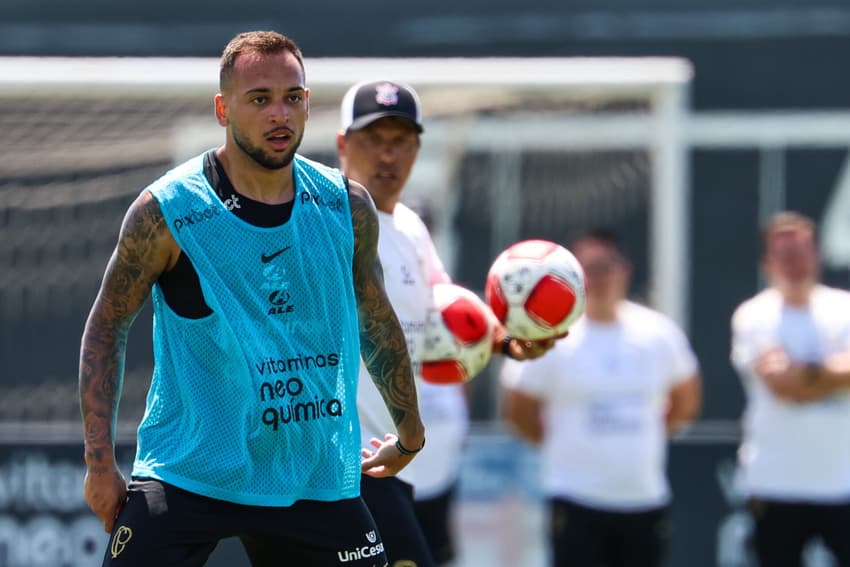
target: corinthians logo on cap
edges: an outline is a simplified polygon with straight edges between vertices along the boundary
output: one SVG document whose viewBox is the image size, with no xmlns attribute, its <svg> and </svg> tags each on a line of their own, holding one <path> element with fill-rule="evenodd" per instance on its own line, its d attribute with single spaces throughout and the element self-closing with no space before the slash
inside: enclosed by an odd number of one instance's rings
<svg viewBox="0 0 850 567">
<path fill-rule="evenodd" d="M 376 85 L 376 97 L 375 99 L 378 104 L 385 106 L 396 106 L 398 103 L 398 87 L 390 83 L 383 83 Z"/>
</svg>

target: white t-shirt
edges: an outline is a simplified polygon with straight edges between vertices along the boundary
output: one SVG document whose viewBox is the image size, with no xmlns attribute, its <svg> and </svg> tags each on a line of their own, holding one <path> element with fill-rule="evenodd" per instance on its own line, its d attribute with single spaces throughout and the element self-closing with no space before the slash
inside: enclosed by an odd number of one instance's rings
<svg viewBox="0 0 850 567">
<path fill-rule="evenodd" d="M 541 400 L 544 435 L 541 450 L 542 486 L 546 496 L 567 498 L 594 508 L 618 511 L 632 511 L 658 507 L 667 503 L 670 497 L 665 471 L 667 439 L 666 435 L 665 412 L 669 391 L 676 384 L 693 376 L 698 370 L 697 360 L 683 332 L 665 316 L 635 303 L 624 301 L 619 307 L 617 321 L 609 323 L 594 322 L 584 317 L 573 326 L 568 337 L 557 342 L 552 350 L 539 359 L 522 363 L 510 362 L 502 374 L 503 384 L 510 389 L 516 389 Z"/>
<path fill-rule="evenodd" d="M 433 305 L 431 288 L 434 283 L 450 280 L 437 254 L 432 240 L 424 223 L 411 209 L 399 202 L 391 215 L 378 210 L 380 227 L 378 249 L 384 275 L 385 288 L 405 334 L 417 384 L 420 414 L 426 429 L 426 447 L 408 466 L 399 473 L 398 477 L 414 485 L 416 498 L 428 498 L 448 488 L 457 476 L 461 449 L 468 427 L 467 406 L 462 385 L 433 385 L 421 379 L 420 374 L 425 325 L 428 311 Z M 385 433 L 395 433 L 396 428 L 382 398 L 361 360 L 357 402 L 361 425 L 361 441 L 364 448 L 375 449 L 368 443 L 372 437 L 383 440 Z"/>
<path fill-rule="evenodd" d="M 837 394 L 822 400 L 802 404 L 784 401 L 771 393 L 753 370 L 759 355 L 772 348 L 781 347 L 794 362 L 821 362 L 829 355 L 850 349 L 850 293 L 820 285 L 813 290 L 808 307 L 787 306 L 778 291 L 769 288 L 740 305 L 732 317 L 732 362 L 742 377 L 748 400 L 744 415 L 744 441 L 739 452 L 741 487 L 746 494 L 792 501 L 836 502 L 850 500 L 850 392 Z"/>
</svg>

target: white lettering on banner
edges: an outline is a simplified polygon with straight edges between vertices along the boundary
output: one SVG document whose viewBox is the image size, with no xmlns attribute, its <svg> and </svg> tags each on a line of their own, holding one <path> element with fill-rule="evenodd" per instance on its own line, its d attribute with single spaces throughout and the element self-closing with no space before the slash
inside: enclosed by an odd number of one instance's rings
<svg viewBox="0 0 850 567">
<path fill-rule="evenodd" d="M 21 521 L 16 518 L 0 514 L 0 564 L 4 567 L 94 567 L 100 564 L 103 558 L 105 544 L 107 537 L 99 520 L 92 516 L 82 517 L 67 523 L 50 516 L 37 516 L 28 521 Z"/>
<path fill-rule="evenodd" d="M 20 511 L 60 511 L 64 512 L 87 508 L 82 493 L 82 486 L 85 472 L 82 463 L 77 467 L 65 462 L 49 462 L 46 452 L 28 451 L 12 455 L 5 467 L 0 465 L 0 509 Z"/>
</svg>

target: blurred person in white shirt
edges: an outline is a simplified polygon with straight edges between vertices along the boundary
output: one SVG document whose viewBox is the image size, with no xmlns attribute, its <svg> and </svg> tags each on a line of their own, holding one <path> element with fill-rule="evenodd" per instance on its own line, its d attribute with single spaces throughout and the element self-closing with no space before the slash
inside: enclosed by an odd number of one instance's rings
<svg viewBox="0 0 850 567">
<path fill-rule="evenodd" d="M 809 541 L 818 536 L 843 566 L 850 565 L 850 293 L 820 284 L 820 258 L 817 250 L 816 225 L 811 219 L 792 211 L 776 214 L 762 230 L 763 255 L 761 265 L 769 286 L 737 307 L 732 319 L 732 362 L 742 378 L 747 398 L 744 420 L 744 439 L 739 452 L 741 489 L 746 493 L 755 527 L 753 545 L 762 567 L 801 566 L 803 549 Z"/>
<path fill-rule="evenodd" d="M 508 360 L 502 373 L 505 417 L 519 436 L 541 447 L 542 488 L 550 504 L 549 529 L 552 566 L 661 567 L 670 535 L 668 512 L 671 495 L 665 472 L 667 436 L 695 418 L 702 402 L 698 363 L 684 333 L 666 316 L 626 299 L 632 270 L 613 232 L 598 228 L 575 241 L 571 248 L 585 271 L 587 296 L 586 314 L 572 328 L 569 336 L 541 358 L 515 366 Z"/>
<path fill-rule="evenodd" d="M 364 185 L 375 202 L 380 226 L 378 249 L 387 295 L 401 323 L 416 378 L 417 397 L 428 432 L 428 445 L 400 450 L 423 453 L 416 459 L 421 465 L 396 476 L 361 475 L 361 493 L 377 524 L 391 567 L 444 565 L 454 559 L 456 552 L 451 522 L 452 510 L 462 451 L 468 427 L 467 405 L 463 385 L 430 384 L 420 377 L 427 314 L 433 307 L 432 285 L 451 281 L 438 255 L 427 226 L 415 211 L 401 202 L 401 195 L 419 155 L 420 136 L 424 131 L 419 95 L 411 86 L 393 80 L 365 80 L 350 87 L 341 103 L 341 127 L 336 142 L 341 168 L 345 176 Z M 389 410 L 379 406 L 381 395 L 370 381 L 365 365 L 361 364 L 357 403 L 364 457 L 380 446 L 386 423 L 393 423 Z M 521 341 L 508 336 L 500 324 L 493 337 L 493 352 L 519 359 L 536 358 L 554 345 L 555 340 Z"/>
</svg>

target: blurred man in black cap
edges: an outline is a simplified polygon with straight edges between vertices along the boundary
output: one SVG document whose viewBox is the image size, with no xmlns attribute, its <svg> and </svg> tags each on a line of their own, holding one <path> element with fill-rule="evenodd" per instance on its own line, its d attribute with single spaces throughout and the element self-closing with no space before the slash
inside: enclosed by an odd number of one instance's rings
<svg viewBox="0 0 850 567">
<path fill-rule="evenodd" d="M 379 80 L 362 82 L 350 87 L 341 104 L 341 130 L 337 136 L 337 149 L 344 174 L 365 186 L 376 203 L 380 225 L 378 252 L 383 267 L 385 288 L 403 328 L 414 371 L 423 419 L 429 431 L 429 442 L 415 462 L 422 464 L 415 470 L 410 468 L 396 477 L 377 478 L 364 474 L 361 481 L 361 493 L 378 525 L 391 566 L 429 566 L 451 562 L 455 554 L 451 529 L 451 505 L 458 477 L 461 452 L 467 429 L 467 409 L 463 385 L 430 384 L 420 378 L 426 316 L 433 302 L 431 287 L 437 283 L 450 281 L 437 254 L 427 227 L 419 215 L 401 202 L 401 194 L 418 156 L 423 129 L 419 96 L 410 86 L 396 81 Z M 380 445 L 381 437 L 392 420 L 375 387 L 370 382 L 365 367 L 361 367 L 357 404 L 361 425 L 361 438 L 365 456 Z M 494 351 L 519 359 L 538 357 L 554 344 L 554 340 L 527 342 L 509 338 L 500 325 L 493 340 Z"/>
</svg>

